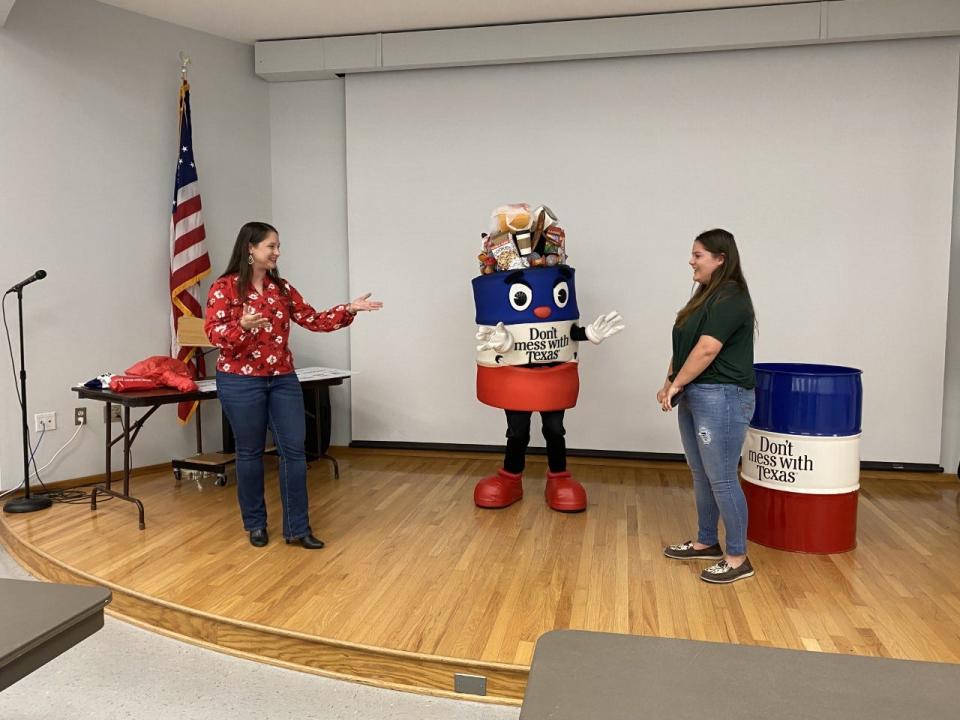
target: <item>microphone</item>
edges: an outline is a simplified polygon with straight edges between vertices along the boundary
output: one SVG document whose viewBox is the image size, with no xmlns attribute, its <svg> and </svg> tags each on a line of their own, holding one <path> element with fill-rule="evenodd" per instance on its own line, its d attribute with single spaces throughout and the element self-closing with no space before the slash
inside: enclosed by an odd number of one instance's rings
<svg viewBox="0 0 960 720">
<path fill-rule="evenodd" d="M 35 272 L 34 274 L 11 287 L 5 294 L 21 291 L 20 290 L 25 286 L 31 283 L 42 279 L 47 276 L 47 271 L 40 269 Z"/>
</svg>

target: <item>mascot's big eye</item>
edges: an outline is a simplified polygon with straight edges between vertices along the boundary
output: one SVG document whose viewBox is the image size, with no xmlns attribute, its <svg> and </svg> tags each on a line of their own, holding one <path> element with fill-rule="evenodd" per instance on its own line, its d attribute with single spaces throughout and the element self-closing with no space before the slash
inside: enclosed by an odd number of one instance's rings
<svg viewBox="0 0 960 720">
<path fill-rule="evenodd" d="M 563 308 L 566 306 L 569 299 L 569 291 L 567 282 L 560 282 L 553 288 L 553 294 L 555 303 L 558 308 Z"/>
<path fill-rule="evenodd" d="M 532 291 L 528 286 L 521 283 L 513 283 L 509 290 L 509 301 L 512 307 L 518 311 L 522 311 L 528 308 L 532 301 Z"/>
</svg>

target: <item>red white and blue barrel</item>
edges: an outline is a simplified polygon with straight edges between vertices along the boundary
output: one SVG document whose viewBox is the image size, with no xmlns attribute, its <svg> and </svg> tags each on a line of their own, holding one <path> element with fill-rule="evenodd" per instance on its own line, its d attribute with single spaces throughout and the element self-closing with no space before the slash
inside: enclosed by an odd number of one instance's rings
<svg viewBox="0 0 960 720">
<path fill-rule="evenodd" d="M 749 510 L 748 540 L 774 548 L 807 553 L 833 553 L 849 551 L 855 547 L 859 483 L 862 404 L 861 370 L 829 365 L 782 363 L 759 363 L 755 365 L 756 382 L 756 409 L 748 430 L 742 456 L 741 476 Z"/>
</svg>

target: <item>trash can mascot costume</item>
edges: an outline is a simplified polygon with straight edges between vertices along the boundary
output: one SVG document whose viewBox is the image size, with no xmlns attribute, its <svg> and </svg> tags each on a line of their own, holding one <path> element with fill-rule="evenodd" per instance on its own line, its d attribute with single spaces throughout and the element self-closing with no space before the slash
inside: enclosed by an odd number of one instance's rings
<svg viewBox="0 0 960 720">
<path fill-rule="evenodd" d="M 587 507 L 586 489 L 567 472 L 563 420 L 565 410 L 575 406 L 579 392 L 578 343 L 587 340 L 596 345 L 623 329 L 622 317 L 615 311 L 602 315 L 585 327 L 580 327 L 574 269 L 567 264 L 565 234 L 552 211 L 543 205 L 532 211 L 526 203 L 498 207 L 492 215 L 490 233 L 483 233 L 483 250 L 478 257 L 482 273 L 472 281 L 476 309 L 477 335 L 477 397 L 482 403 L 505 410 L 507 426 L 504 466 L 478 482 L 473 493 L 476 506 L 487 508 L 504 508 L 523 498 L 522 479 L 533 411 L 540 413 L 547 448 L 548 466 L 545 499 L 551 509 L 563 512 L 580 512 Z"/>
</svg>

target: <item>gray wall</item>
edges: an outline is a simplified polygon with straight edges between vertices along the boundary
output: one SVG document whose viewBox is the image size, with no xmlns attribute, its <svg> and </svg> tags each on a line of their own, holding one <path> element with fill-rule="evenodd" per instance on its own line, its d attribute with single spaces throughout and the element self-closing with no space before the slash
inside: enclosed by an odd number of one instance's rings
<svg viewBox="0 0 960 720">
<path fill-rule="evenodd" d="M 954 230 L 951 245 L 951 252 L 953 256 L 949 284 L 951 288 L 946 336 L 941 335 L 940 348 L 946 347 L 946 358 L 944 376 L 944 391 L 942 417 L 942 433 L 934 442 L 941 444 L 940 461 L 948 470 L 955 470 L 960 452 L 960 289 L 960 263 L 957 259 L 960 238 Z M 290 102 L 291 95 L 316 96 L 319 91 L 310 88 L 320 88 L 324 83 L 303 82 L 294 84 L 277 84 L 271 87 L 284 87 L 289 85 L 289 89 L 284 91 L 284 103 L 280 106 L 276 101 L 277 95 L 273 95 L 272 116 L 274 123 L 279 116 L 297 112 L 297 107 Z M 339 118 L 330 114 L 312 111 L 314 126 L 302 118 L 299 122 L 301 127 L 305 127 L 308 133 L 317 132 L 327 140 L 339 136 L 342 131 Z M 338 222 L 335 216 L 315 212 L 308 204 L 300 203 L 294 210 L 298 222 L 307 226 L 314 224 L 318 226 Z M 899 401 L 881 388 L 873 388 L 871 393 L 874 399 L 881 399 L 896 406 Z M 921 364 L 934 368 L 937 375 L 944 360 L 943 356 L 935 357 L 943 350 L 935 350 L 929 361 Z M 289 171 L 295 174 L 299 172 L 306 181 L 310 179 L 317 168 L 296 169 L 291 163 Z M 890 352 L 900 352 L 904 350 L 900 340 L 890 337 L 886 346 Z M 886 414 L 890 423 L 909 422 L 909 418 L 904 417 L 895 410 Z M 384 108 L 383 123 L 387 133 L 392 124 L 390 108 Z M 829 46 L 821 49 L 810 48 L 809 52 L 844 53 L 844 50 Z M 338 198 L 342 189 L 335 183 L 326 186 L 326 190 Z M 299 141 L 306 147 L 317 142 L 316 138 L 311 139 L 305 134 Z M 910 243 L 921 242 L 920 238 L 909 238 L 902 241 L 906 244 L 904 251 L 909 252 Z M 298 121 L 294 118 L 286 117 L 284 121 L 287 127 L 295 127 Z M 934 412 L 939 413 L 940 397 L 929 401 L 935 406 Z M 372 288 L 388 295 L 394 292 L 394 288 Z M 938 278 L 945 272 L 943 267 L 933 269 L 933 275 Z M 353 368 L 363 366 L 362 358 L 354 358 Z M 475 72 L 468 69 L 447 71 L 452 74 Z M 938 194 L 945 189 L 957 197 L 952 189 L 938 185 Z M 893 53 L 900 43 L 886 43 Z M 285 142 L 292 146 L 298 145 L 286 134 Z M 395 137 L 397 144 L 409 141 L 407 137 Z M 339 108 L 339 98 L 327 98 Z M 935 307 L 932 311 L 935 316 L 942 314 L 942 310 Z M 274 162 L 279 164 L 280 158 L 274 150 Z M 452 259 L 458 268 L 461 257 L 457 257 Z M 354 383 L 358 388 L 363 378 L 358 377 Z M 477 407 L 478 414 L 483 414 L 483 408 Z M 398 79 L 407 73 L 396 73 Z M 956 211 L 953 226 L 957 228 Z M 368 362 L 377 363 L 378 359 L 372 358 Z M 876 373 L 872 373 L 871 381 L 876 379 Z M 898 287 L 893 296 L 902 291 Z M 943 43 L 942 39 L 929 42 Z M 327 182 L 334 182 L 330 177 L 326 177 Z M 388 305 L 387 312 L 391 313 L 392 307 Z M 366 332 L 358 329 L 353 334 Z M 346 131 L 348 135 L 352 129 L 348 126 Z M 922 327 L 924 323 L 918 321 L 917 326 Z M 917 372 L 924 373 L 924 369 L 918 368 Z M 923 457 L 928 461 L 936 458 Z M 896 103 L 896 99 L 890 99 L 891 103 Z M 382 332 L 371 328 L 371 332 Z M 898 454 L 899 459 L 911 459 L 902 457 Z M 388 78 L 390 74 L 383 81 L 389 82 Z M 884 42 L 877 45 L 882 48 Z M 291 177 L 291 184 L 296 184 Z M 359 286 L 353 290 L 360 291 Z M 596 357 L 592 362 L 597 363 Z"/>
<path fill-rule="evenodd" d="M 30 436 L 34 412 L 57 411 L 58 430 L 45 435 L 36 460 L 42 466 L 73 433 L 73 407 L 86 404 L 91 422 L 43 475 L 46 480 L 80 477 L 103 471 L 102 403 L 79 403 L 69 387 L 105 371 L 120 371 L 148 355 L 169 353 L 169 218 L 177 143 L 178 50 L 190 53 L 195 141 L 209 251 L 215 274 L 223 268 L 238 227 L 249 218 L 271 216 L 271 186 L 268 84 L 253 75 L 253 48 L 151 19 L 88 0 L 18 0 L 0 34 L 0 215 L 3 219 L 3 288 L 43 267 L 50 276 L 24 290 Z M 12 373 L 5 347 L 0 362 L 0 488 L 13 488 L 22 480 L 21 431 Z M 133 447 L 135 466 L 164 462 L 193 451 L 193 427 L 180 427 L 172 405 L 157 411 Z M 219 410 L 210 402 L 206 414 L 209 447 L 219 443 Z M 7 316 L 17 355 L 15 295 L 7 299 Z"/>
<path fill-rule="evenodd" d="M 957 154 L 955 164 L 954 187 L 954 203 L 950 263 L 946 352 L 945 362 L 944 404 L 942 429 L 941 463 L 948 472 L 957 472 L 960 461 L 960 124 L 958 124 Z"/>
<path fill-rule="evenodd" d="M 324 309 L 348 299 L 346 220 L 344 82 L 339 79 L 320 81 L 270 84 L 270 116 L 273 193 L 273 216 L 281 236 L 282 272 L 313 306 Z M 349 332 L 314 334 L 295 327 L 291 334 L 291 346 L 297 367 L 318 366 L 350 369 Z M 333 416 L 332 441 L 333 445 L 344 445 L 350 442 L 350 380 L 331 390 Z"/>
<path fill-rule="evenodd" d="M 680 452 L 675 422 L 661 413 L 652 399 L 668 361 L 671 317 L 690 292 L 689 245 L 696 233 L 717 225 L 735 230 L 758 311 L 757 361 L 848 364 L 864 370 L 863 457 L 868 460 L 933 463 L 940 461 L 946 315 L 957 122 L 958 39 L 948 38 L 350 75 L 347 79 L 350 276 L 383 288 L 396 309 L 351 331 L 354 368 L 361 371 L 353 384 L 353 430 L 356 440 L 502 443 L 502 421 L 476 401 L 472 387 L 473 311 L 469 287 L 490 208 L 517 198 L 551 205 L 567 230 L 568 252 L 578 271 L 578 296 L 582 322 L 614 307 L 623 313 L 628 330 L 597 349 L 582 347 L 580 400 L 566 423 L 571 447 L 625 451 Z M 539 90 L 549 102 L 523 103 Z"/>
</svg>

